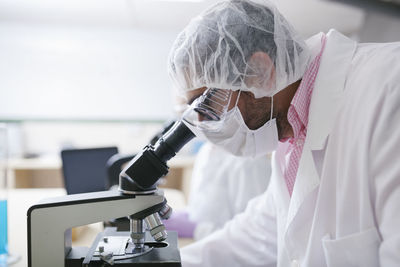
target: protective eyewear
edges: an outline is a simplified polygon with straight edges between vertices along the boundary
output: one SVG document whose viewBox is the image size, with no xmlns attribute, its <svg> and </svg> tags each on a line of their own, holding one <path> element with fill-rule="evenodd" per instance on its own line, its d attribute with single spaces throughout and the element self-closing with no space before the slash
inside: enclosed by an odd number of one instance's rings
<svg viewBox="0 0 400 267">
<path fill-rule="evenodd" d="M 230 104 L 233 99 L 232 98 L 233 91 L 231 90 L 212 88 L 208 88 L 202 95 L 195 99 L 188 109 L 184 112 L 183 116 L 183 120 L 192 125 L 208 131 L 219 131 L 223 124 Z"/>
</svg>

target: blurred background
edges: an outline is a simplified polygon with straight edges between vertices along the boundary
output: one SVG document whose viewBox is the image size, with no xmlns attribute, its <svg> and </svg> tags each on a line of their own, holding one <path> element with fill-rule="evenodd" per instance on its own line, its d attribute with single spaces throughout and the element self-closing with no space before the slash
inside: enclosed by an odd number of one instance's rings
<svg viewBox="0 0 400 267">
<path fill-rule="evenodd" d="M 122 154 L 135 154 L 161 129 L 164 122 L 174 116 L 174 100 L 172 87 L 166 71 L 166 63 L 169 51 L 176 36 L 193 17 L 215 1 L 206 0 L 0 0 L 0 122 L 7 132 L 7 146 L 8 156 L 6 167 L 8 188 L 64 188 L 60 152 L 64 149 L 106 147 L 115 146 Z M 276 0 L 279 9 L 305 39 L 316 33 L 334 28 L 353 39 L 363 42 L 383 42 L 400 40 L 400 0 L 333 0 L 329 1 L 309 0 L 296 1 Z M 182 191 L 187 199 L 192 167 L 200 143 L 192 141 L 171 164 L 171 180 L 178 180 L 173 186 Z M 17 247 L 11 239 L 11 247 Z"/>
<path fill-rule="evenodd" d="M 122 152 L 131 153 L 140 149 L 159 128 L 161 123 L 173 116 L 173 93 L 166 69 L 167 56 L 175 37 L 190 19 L 215 1 L 205 0 L 83 0 L 0 0 L 0 121 L 7 124 L 9 135 L 9 153 L 14 158 L 54 156 L 64 147 L 89 147 L 116 145 Z M 365 42 L 395 41 L 400 38 L 399 15 L 399 1 L 357 0 L 328 1 L 308 0 L 299 1 L 277 0 L 277 4 L 281 11 L 305 38 L 319 32 L 334 28 L 354 39 Z M 194 152 L 189 148 L 188 153 Z"/>
<path fill-rule="evenodd" d="M 130 153 L 139 150 L 159 128 L 161 123 L 173 116 L 173 93 L 166 69 L 167 56 L 175 37 L 190 19 L 215 1 L 205 0 L 48 0 L 0 0 L 0 121 L 7 123 L 9 135 L 9 154 L 15 158 L 57 155 L 61 148 L 66 147 L 117 145 L 122 152 Z M 399 1 L 357 0 L 324 1 L 312 0 L 293 1 L 277 0 L 277 4 L 281 11 L 302 35 L 306 38 L 318 32 L 334 28 L 354 39 L 364 42 L 396 41 L 400 38 Z"/>
</svg>

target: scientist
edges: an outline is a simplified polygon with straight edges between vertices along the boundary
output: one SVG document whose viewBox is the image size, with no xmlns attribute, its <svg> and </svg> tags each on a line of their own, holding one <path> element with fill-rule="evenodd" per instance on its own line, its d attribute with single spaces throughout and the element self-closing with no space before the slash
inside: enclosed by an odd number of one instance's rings
<svg viewBox="0 0 400 267">
<path fill-rule="evenodd" d="M 177 38 L 170 54 L 169 72 L 175 84 L 187 97 L 190 107 L 184 114 L 184 121 L 195 133 L 237 155 L 254 156 L 273 150 L 271 181 L 265 193 L 250 201 L 244 213 L 237 216 L 220 230 L 196 243 L 181 250 L 183 266 L 316 266 L 400 266 L 400 125 L 400 43 L 374 44 L 358 44 L 334 30 L 316 35 L 304 42 L 272 4 L 266 1 L 255 2 L 237 0 L 217 3 L 192 21 Z"/>
</svg>

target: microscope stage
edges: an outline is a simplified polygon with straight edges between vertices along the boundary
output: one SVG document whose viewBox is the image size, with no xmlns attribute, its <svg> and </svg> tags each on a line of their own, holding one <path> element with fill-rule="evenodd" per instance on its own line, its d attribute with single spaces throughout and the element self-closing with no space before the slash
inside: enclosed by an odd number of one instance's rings
<svg viewBox="0 0 400 267">
<path fill-rule="evenodd" d="M 177 245 L 177 232 L 168 232 L 168 236 L 166 240 L 162 242 L 154 242 L 149 232 L 146 232 L 146 239 L 144 251 L 138 252 L 132 249 L 133 244 L 130 241 L 130 232 L 118 232 L 113 228 L 106 228 L 103 232 L 98 234 L 90 249 L 86 251 L 83 260 L 82 253 L 78 253 L 73 249 L 71 253 L 67 256 L 66 262 L 66 266 L 70 267 L 81 266 L 152 266 L 181 267 L 181 263 L 179 251 Z"/>
</svg>

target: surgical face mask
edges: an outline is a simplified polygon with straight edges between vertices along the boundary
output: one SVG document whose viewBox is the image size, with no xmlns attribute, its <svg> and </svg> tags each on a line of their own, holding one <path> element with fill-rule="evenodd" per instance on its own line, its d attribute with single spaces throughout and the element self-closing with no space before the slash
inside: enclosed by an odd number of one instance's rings
<svg viewBox="0 0 400 267">
<path fill-rule="evenodd" d="M 235 104 L 235 107 L 226 113 L 223 125 L 219 131 L 215 132 L 211 131 L 207 131 L 201 128 L 186 124 L 198 137 L 205 139 L 233 154 L 239 156 L 247 156 L 254 157 L 266 154 L 276 149 L 278 142 L 278 134 L 276 122 L 276 119 L 272 119 L 272 115 L 273 105 L 271 105 L 271 119 L 259 128 L 255 130 L 249 129 L 245 123 L 239 108 Z"/>
</svg>

